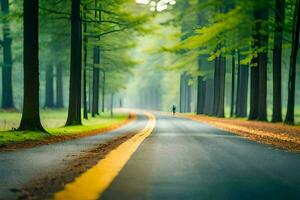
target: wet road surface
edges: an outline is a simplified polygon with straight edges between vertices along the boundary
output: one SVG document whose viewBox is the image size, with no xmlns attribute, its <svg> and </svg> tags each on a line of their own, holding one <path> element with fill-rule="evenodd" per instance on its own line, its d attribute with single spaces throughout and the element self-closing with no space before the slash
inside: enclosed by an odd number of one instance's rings
<svg viewBox="0 0 300 200">
<path fill-rule="evenodd" d="M 300 154 L 278 150 L 266 145 L 259 144 L 199 122 L 155 113 L 156 123 L 153 133 L 145 139 L 104 193 L 102 193 L 101 199 L 115 200 L 124 199 L 136 200 L 151 199 L 227 199 L 300 199 Z M 72 159 L 67 155 L 76 155 L 95 146 L 118 136 L 142 129 L 147 123 L 146 117 L 139 116 L 137 121 L 131 124 L 110 133 L 24 150 L 12 152 L 0 153 L 0 199 L 12 198 L 9 188 L 18 188 L 39 176 L 52 171 L 63 166 L 65 159 Z"/>
<path fill-rule="evenodd" d="M 156 126 L 154 131 L 143 143 L 131 158 L 107 190 L 102 194 L 101 199 L 126 199 L 130 200 L 153 199 L 185 199 L 300 199 L 300 154 L 292 153 L 278 150 L 266 145 L 259 144 L 195 121 L 168 116 L 156 115 Z"/>
<path fill-rule="evenodd" d="M 73 155 L 79 155 L 90 149 L 92 149 L 98 145 L 106 142 L 122 135 L 138 131 L 144 127 L 147 122 L 147 118 L 142 115 L 137 115 L 138 119 L 135 121 L 119 129 L 102 134 L 97 135 L 74 140 L 47 145 L 45 145 L 29 149 L 22 149 L 11 152 L 0 152 L 0 199 L 15 199 L 17 194 L 10 191 L 10 189 L 19 189 L 36 179 L 64 167 L 68 160 L 74 159 Z"/>
</svg>

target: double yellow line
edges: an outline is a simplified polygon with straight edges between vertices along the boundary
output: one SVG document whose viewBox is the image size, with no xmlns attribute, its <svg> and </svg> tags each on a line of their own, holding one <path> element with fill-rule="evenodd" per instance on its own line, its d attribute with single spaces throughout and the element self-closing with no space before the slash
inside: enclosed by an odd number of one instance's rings
<svg viewBox="0 0 300 200">
<path fill-rule="evenodd" d="M 133 154 L 144 140 L 151 134 L 155 126 L 155 118 L 153 114 L 149 113 L 145 113 L 149 119 L 145 128 L 128 140 L 120 145 L 115 149 L 110 152 L 106 157 L 98 162 L 95 166 L 88 170 L 77 178 L 76 178 L 74 182 L 67 184 L 63 190 L 58 192 L 54 194 L 54 200 L 90 200 L 99 199 L 105 190 L 109 187 L 112 182 L 117 176 Z"/>
</svg>

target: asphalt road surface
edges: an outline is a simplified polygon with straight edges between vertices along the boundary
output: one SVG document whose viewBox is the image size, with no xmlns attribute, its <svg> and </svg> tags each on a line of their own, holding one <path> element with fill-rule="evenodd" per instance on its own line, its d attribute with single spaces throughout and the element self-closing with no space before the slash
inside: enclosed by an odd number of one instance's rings
<svg viewBox="0 0 300 200">
<path fill-rule="evenodd" d="M 139 131 L 145 126 L 147 121 L 145 116 L 139 115 L 137 120 L 119 129 L 102 134 L 64 142 L 36 147 L 29 149 L 23 149 L 11 152 L 0 152 L 0 199 L 16 199 L 18 194 L 10 191 L 12 189 L 19 189 L 35 180 L 59 169 L 65 167 L 66 163 L 72 159 L 74 159 L 73 155 L 79 155 L 90 149 L 92 149 L 98 145 L 123 135 Z"/>
<path fill-rule="evenodd" d="M 100 199 L 116 199 L 129 200 L 154 199 L 158 200 L 173 199 L 244 199 L 300 199 L 300 154 L 291 153 L 274 149 L 269 146 L 256 143 L 206 125 L 190 120 L 167 116 L 156 115 L 156 126 L 154 131 L 143 143 L 131 158 L 118 176 L 104 193 Z"/>
<path fill-rule="evenodd" d="M 106 191 L 102 194 L 101 199 L 115 200 L 172 199 L 282 199 L 300 199 L 300 154 L 292 153 L 278 150 L 266 145 L 259 144 L 204 124 L 186 119 L 156 114 L 156 125 L 152 134 L 144 141 Z M 136 122 L 109 133 L 76 140 L 7 153 L 0 153 L 0 197 L 4 199 L 12 198 L 9 189 L 21 187 L 40 175 L 50 172 L 63 165 L 63 160 L 67 159 L 69 154 L 79 154 L 84 150 L 91 148 L 95 145 L 121 135 L 143 128 L 146 123 L 145 117 L 140 116 Z"/>
</svg>

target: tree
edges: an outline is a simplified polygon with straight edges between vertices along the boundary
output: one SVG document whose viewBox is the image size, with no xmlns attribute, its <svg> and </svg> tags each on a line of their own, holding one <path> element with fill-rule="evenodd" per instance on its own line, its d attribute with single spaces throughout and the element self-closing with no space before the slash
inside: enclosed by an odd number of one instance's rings
<svg viewBox="0 0 300 200">
<path fill-rule="evenodd" d="M 297 56 L 299 45 L 300 22 L 300 14 L 299 9 L 300 0 L 297 0 L 296 3 L 294 11 L 293 23 L 292 36 L 292 47 L 290 59 L 289 77 L 288 84 L 288 100 L 287 111 L 285 119 L 285 123 L 290 124 L 294 124 L 294 117 L 295 97 L 295 90 L 296 70 L 296 66 Z"/>
<path fill-rule="evenodd" d="M 84 33 L 83 40 L 83 51 L 84 49 L 83 62 L 84 67 L 83 72 L 83 107 L 84 119 L 88 119 L 88 113 L 87 96 L 87 77 L 88 63 L 87 65 L 88 50 L 87 46 L 88 41 L 88 37 L 86 36 L 87 30 L 87 22 L 84 22 L 83 27 L 83 35 Z M 86 19 L 86 7 L 84 7 L 84 19 Z"/>
<path fill-rule="evenodd" d="M 230 115 L 232 118 L 234 114 L 235 102 L 235 53 L 233 50 L 232 57 L 232 61 L 231 76 L 231 104 L 230 111 Z"/>
<path fill-rule="evenodd" d="M 39 15 L 38 17 L 39 0 L 24 0 L 24 13 L 23 17 L 24 23 L 24 82 L 24 93 L 23 108 L 22 117 L 20 125 L 19 130 L 35 130 L 44 131 L 40 121 L 39 108 L 39 69 L 38 54 L 39 56 L 38 47 L 38 23 Z"/>
<path fill-rule="evenodd" d="M 45 93 L 45 103 L 44 107 L 47 108 L 54 108 L 54 82 L 53 66 L 50 64 L 49 63 L 46 67 L 45 80 L 46 80 Z"/>
<path fill-rule="evenodd" d="M 282 62 L 282 48 L 283 32 L 284 28 L 285 8 L 285 0 L 276 0 L 275 13 L 275 24 L 274 37 L 273 58 L 273 107 L 272 122 L 282 122 L 282 108 L 281 91 L 282 87 L 281 86 L 282 78 L 281 76 L 282 72 L 281 68 Z"/>
<path fill-rule="evenodd" d="M 266 100 L 267 84 L 267 59 L 268 29 L 267 21 L 268 19 L 268 5 L 266 2 L 262 2 L 259 4 L 254 6 L 253 14 L 254 18 L 254 25 L 253 43 L 252 47 L 254 52 L 254 55 L 252 59 L 251 78 L 251 90 L 250 107 L 250 111 L 249 120 L 256 120 L 267 121 L 267 104 Z"/>
<path fill-rule="evenodd" d="M 256 23 L 258 34 L 259 44 L 258 48 L 264 49 L 260 52 L 258 52 L 258 60 L 259 80 L 259 94 L 258 115 L 258 120 L 263 121 L 267 121 L 267 65 L 268 59 L 267 57 L 268 51 L 267 47 L 268 43 L 268 21 L 267 23 L 268 17 L 268 1 L 266 1 L 266 3 L 261 6 L 256 12 L 255 10 L 255 16 L 258 20 Z"/>
<path fill-rule="evenodd" d="M 3 22 L 3 41 L 1 42 L 3 49 L 3 57 L 2 78 L 2 108 L 7 109 L 14 109 L 13 95 L 12 82 L 12 52 L 11 48 L 12 40 L 11 36 L 10 25 L 8 17 L 9 11 L 9 1 L 7 0 L 2 0 L 1 3 L 1 8 L 4 15 L 2 22 Z"/>
<path fill-rule="evenodd" d="M 64 108 L 64 103 L 63 86 L 63 70 L 64 70 L 61 62 L 58 62 L 56 65 L 56 108 Z"/>
<path fill-rule="evenodd" d="M 247 106 L 248 92 L 249 66 L 244 64 L 241 64 L 241 60 L 245 58 L 244 57 L 238 50 L 238 68 L 237 87 L 236 104 L 236 108 L 235 113 L 236 117 L 246 117 L 247 115 Z"/>
<path fill-rule="evenodd" d="M 70 79 L 70 86 L 69 101 L 68 116 L 66 126 L 75 125 L 82 125 L 81 114 L 81 70 L 82 66 L 81 59 L 81 27 L 80 4 L 80 0 L 72 0 L 71 21 L 71 56 Z"/>
</svg>

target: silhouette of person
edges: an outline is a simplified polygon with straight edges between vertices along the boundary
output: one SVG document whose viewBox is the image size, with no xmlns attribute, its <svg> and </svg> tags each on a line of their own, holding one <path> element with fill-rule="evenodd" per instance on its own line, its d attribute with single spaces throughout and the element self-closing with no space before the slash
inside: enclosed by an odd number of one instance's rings
<svg viewBox="0 0 300 200">
<path fill-rule="evenodd" d="M 176 111 L 176 106 L 174 104 L 172 107 L 173 117 L 175 115 Z"/>
</svg>

